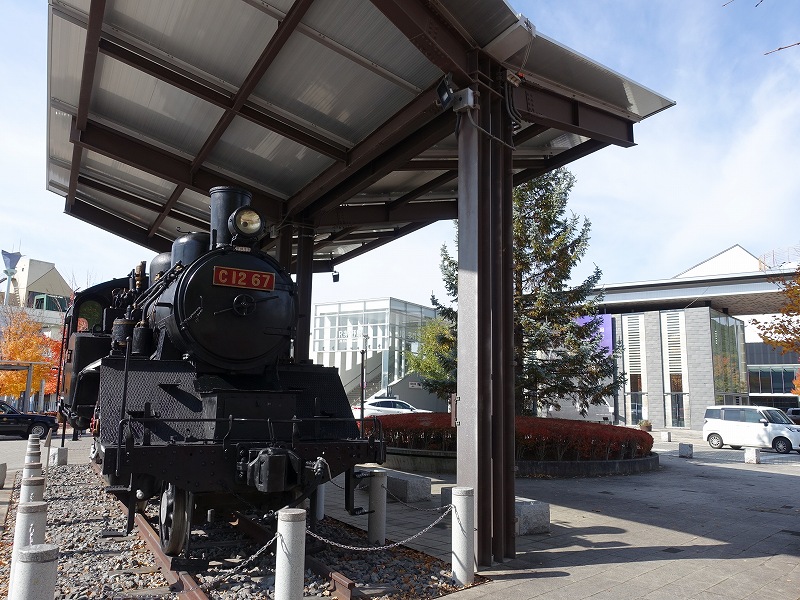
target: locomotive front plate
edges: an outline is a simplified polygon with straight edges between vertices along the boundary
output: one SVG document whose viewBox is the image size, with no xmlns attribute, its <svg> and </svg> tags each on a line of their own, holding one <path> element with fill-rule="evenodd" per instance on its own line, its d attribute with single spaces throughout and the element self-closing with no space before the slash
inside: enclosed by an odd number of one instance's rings
<svg viewBox="0 0 800 600">
<path fill-rule="evenodd" d="M 248 289 L 272 291 L 275 285 L 275 278 L 273 273 L 267 272 L 227 267 L 218 265 L 213 267 L 213 272 L 212 283 L 217 286 L 234 287 Z"/>
</svg>

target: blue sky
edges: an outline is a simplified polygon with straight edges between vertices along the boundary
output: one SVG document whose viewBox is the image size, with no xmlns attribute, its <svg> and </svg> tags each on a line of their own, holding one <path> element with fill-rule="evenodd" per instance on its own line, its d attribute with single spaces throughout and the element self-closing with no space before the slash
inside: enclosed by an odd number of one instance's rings
<svg viewBox="0 0 800 600">
<path fill-rule="evenodd" d="M 800 0 L 738 0 L 652 0 L 510 0 L 512 7 L 529 18 L 540 32 L 677 102 L 676 106 L 635 126 L 636 148 L 607 148 L 569 166 L 577 179 L 569 209 L 592 222 L 591 248 L 575 275 L 587 275 L 596 263 L 606 283 L 669 278 L 737 243 L 757 255 L 800 244 L 797 222 L 800 199 L 800 169 L 796 150 L 800 136 L 800 46 L 764 56 L 767 51 L 800 41 Z M 0 247 L 54 263 L 67 280 L 80 287 L 127 273 L 139 260 L 149 260 L 153 253 L 63 214 L 63 198 L 45 190 L 46 122 L 47 7 L 43 1 L 0 0 L 6 18 L 0 22 L 0 76 L 7 86 L 1 96 L 3 142 L 0 151 L 3 190 L 0 194 Z M 438 265 L 441 244 L 452 246 L 455 229 L 444 221 L 340 266 L 340 282 L 333 284 L 329 275 L 315 275 L 314 302 L 393 296 L 426 305 L 432 292 L 444 297 Z"/>
</svg>

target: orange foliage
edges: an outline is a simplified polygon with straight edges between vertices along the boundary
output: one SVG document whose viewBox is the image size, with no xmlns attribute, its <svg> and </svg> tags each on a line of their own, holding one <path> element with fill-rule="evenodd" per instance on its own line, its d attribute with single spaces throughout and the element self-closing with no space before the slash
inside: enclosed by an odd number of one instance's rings
<svg viewBox="0 0 800 600">
<path fill-rule="evenodd" d="M 755 319 L 751 322 L 756 325 L 763 340 L 767 343 L 785 352 L 791 351 L 800 353 L 800 267 L 791 280 L 784 282 L 777 282 L 782 289 L 783 303 L 780 314 L 768 322 L 761 322 Z"/>
<path fill-rule="evenodd" d="M 32 379 L 32 392 L 38 392 L 42 378 L 46 380 L 45 393 L 55 392 L 56 377 L 51 369 L 52 366 L 57 366 L 60 353 L 60 341 L 54 341 L 42 334 L 41 324 L 35 321 L 23 310 L 6 307 L 2 315 L 2 339 L 0 339 L 0 359 L 4 361 L 44 363 L 34 365 Z M 18 396 L 26 389 L 27 369 L 16 371 L 0 371 L 0 395 Z"/>
</svg>

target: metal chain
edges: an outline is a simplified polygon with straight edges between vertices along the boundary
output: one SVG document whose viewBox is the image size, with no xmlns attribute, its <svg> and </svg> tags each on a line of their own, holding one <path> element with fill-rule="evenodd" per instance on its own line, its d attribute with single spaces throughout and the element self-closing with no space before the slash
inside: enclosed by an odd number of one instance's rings
<svg viewBox="0 0 800 600">
<path fill-rule="evenodd" d="M 210 589 L 215 586 L 241 571 L 262 554 L 282 535 L 276 533 L 273 538 L 260 548 L 257 552 L 235 567 L 222 573 L 216 577 L 204 582 L 200 585 L 185 589 L 178 592 L 178 595 L 196 590 L 200 590 L 206 593 Z"/>
<path fill-rule="evenodd" d="M 433 522 L 421 531 L 401 541 L 382 546 L 360 547 L 344 545 L 325 538 L 308 529 L 305 531 L 311 536 L 323 542 L 346 550 L 357 551 L 365 551 L 386 550 L 401 546 L 417 538 L 426 533 L 441 521 L 452 509 L 454 505 L 451 504 L 446 507 L 446 511 Z"/>
<path fill-rule="evenodd" d="M 394 500 L 407 507 L 417 511 L 424 512 L 439 512 L 446 509 L 447 507 L 453 505 L 446 505 L 441 507 L 427 508 L 423 508 L 415 507 L 403 501 L 398 497 L 389 491 L 387 487 L 382 485 L 381 487 L 385 490 L 387 494 L 393 498 Z"/>
</svg>

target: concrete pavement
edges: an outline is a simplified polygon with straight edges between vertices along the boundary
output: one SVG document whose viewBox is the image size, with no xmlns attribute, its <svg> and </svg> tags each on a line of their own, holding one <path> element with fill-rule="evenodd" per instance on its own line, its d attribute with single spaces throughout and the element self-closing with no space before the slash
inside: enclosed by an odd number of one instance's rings
<svg viewBox="0 0 800 600">
<path fill-rule="evenodd" d="M 771 451 L 761 451 L 762 464 L 744 464 L 744 450 L 711 449 L 697 432 L 672 432 L 672 442 L 660 442 L 660 432 L 654 431 L 655 449 L 660 455 L 660 471 L 635 475 L 574 479 L 516 479 L 517 495 L 551 503 L 551 534 L 517 537 L 517 558 L 478 571 L 491 581 L 447 596 L 453 600 L 476 600 L 500 598 L 507 600 L 582 600 L 619 600 L 630 599 L 669 600 L 800 599 L 800 454 L 779 455 Z M 400 542 L 430 524 L 437 515 L 413 510 L 398 503 L 390 503 L 386 537 Z M 450 562 L 450 516 L 440 524 L 407 545 Z M 365 528 L 367 517 L 353 517 L 332 508 L 337 505 L 330 494 L 330 515 Z M 678 458 L 678 442 L 693 443 L 694 458 Z M 453 482 L 438 480 L 433 490 Z M 435 495 L 429 506 L 438 506 L 439 498 Z"/>
<path fill-rule="evenodd" d="M 0 463 L 6 463 L 7 470 L 5 481 L 0 493 L 0 533 L 5 529 L 6 518 L 12 491 L 17 473 L 24 468 L 27 440 L 18 437 L 0 435 Z M 68 448 L 68 463 L 77 464 L 88 462 L 88 454 L 92 439 L 90 435 L 85 435 L 76 441 L 72 441 L 72 430 L 68 429 L 65 438 L 64 446 Z M 51 448 L 61 447 L 61 429 L 51 440 Z M 44 465 L 46 458 L 43 453 L 42 460 Z"/>
<path fill-rule="evenodd" d="M 517 495 L 550 503 L 551 513 L 551 534 L 517 537 L 517 558 L 478 571 L 491 581 L 447 596 L 451 600 L 480 600 L 500 597 L 506 600 L 608 600 L 642 599 L 653 600 L 800 599 L 800 453 L 785 455 L 763 450 L 761 464 L 744 464 L 744 450 L 714 450 L 701 440 L 699 432 L 672 431 L 672 442 L 660 442 L 660 432 L 654 431 L 655 449 L 660 455 L 660 471 L 636 475 L 573 479 L 517 479 Z M 439 513 L 419 510 L 440 506 L 440 487 L 454 484 L 453 477 L 434 480 L 432 501 L 414 504 L 414 509 L 394 501 L 388 504 L 387 538 L 394 541 L 406 540 L 435 521 Z M 443 521 L 406 545 L 450 562 L 450 515 Z M 0 439 L 0 461 L 9 463 L 10 471 L 23 468 L 26 440 Z M 341 489 L 328 485 L 327 511 L 331 516 L 366 529 L 368 516 L 352 517 L 342 510 Z M 68 434 L 69 462 L 87 462 L 91 438 L 87 436 L 74 443 Z M 13 479 L 10 473 L 0 494 L 0 518 L 4 513 Z M 694 443 L 694 458 L 678 458 L 678 442 Z M 367 507 L 367 495 L 357 491 L 356 505 Z"/>
</svg>

